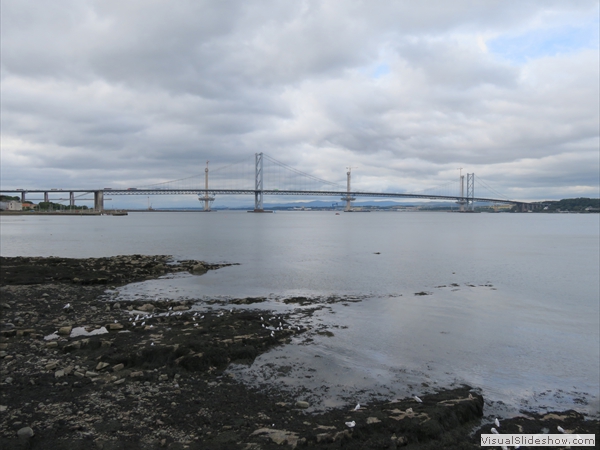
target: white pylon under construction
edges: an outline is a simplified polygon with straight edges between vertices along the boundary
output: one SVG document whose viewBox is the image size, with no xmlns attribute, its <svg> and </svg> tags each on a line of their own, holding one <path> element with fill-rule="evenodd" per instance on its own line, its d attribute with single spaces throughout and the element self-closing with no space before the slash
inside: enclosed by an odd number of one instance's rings
<svg viewBox="0 0 600 450">
<path fill-rule="evenodd" d="M 348 170 L 347 175 L 347 192 L 346 196 L 341 198 L 341 200 L 346 201 L 346 205 L 345 210 L 347 212 L 352 210 L 352 207 L 351 202 L 357 199 L 353 197 L 352 197 L 350 193 L 351 191 L 351 171 L 352 167 L 347 167 Z"/>
<path fill-rule="evenodd" d="M 464 198 L 464 176 L 462 175 L 462 171 L 463 167 L 456 169 L 460 171 L 459 174 L 459 189 L 460 193 L 459 200 L 456 202 L 459 206 L 459 210 L 460 212 L 464 212 L 466 202 Z"/>
<path fill-rule="evenodd" d="M 199 199 L 200 201 L 204 201 L 204 209 L 202 209 L 206 212 L 210 212 L 211 211 L 210 207 L 210 203 L 215 200 L 215 198 L 210 196 L 208 190 L 209 182 L 208 184 L 209 171 L 208 164 L 209 166 L 209 161 L 206 162 L 205 175 L 205 190 L 204 197 L 200 197 Z"/>
</svg>

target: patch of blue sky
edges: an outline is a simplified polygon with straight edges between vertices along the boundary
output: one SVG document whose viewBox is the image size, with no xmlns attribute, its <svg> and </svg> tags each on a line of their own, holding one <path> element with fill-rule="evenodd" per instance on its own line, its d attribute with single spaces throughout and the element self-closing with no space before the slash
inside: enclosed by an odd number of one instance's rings
<svg viewBox="0 0 600 450">
<path fill-rule="evenodd" d="M 600 24 L 597 16 L 596 18 L 578 26 L 567 26 L 535 29 L 519 35 L 503 35 L 485 42 L 490 53 L 517 64 L 543 57 L 574 53 L 584 49 L 599 49 L 599 32 Z"/>
<path fill-rule="evenodd" d="M 390 67 L 388 63 L 376 63 L 378 64 L 373 64 L 359 68 L 358 67 L 358 72 L 366 76 L 374 79 L 378 79 L 390 73 L 391 71 Z"/>
<path fill-rule="evenodd" d="M 390 73 L 390 68 L 388 64 L 386 63 L 382 63 L 377 65 L 374 69 L 371 74 L 372 77 L 377 79 L 382 77 Z"/>
</svg>

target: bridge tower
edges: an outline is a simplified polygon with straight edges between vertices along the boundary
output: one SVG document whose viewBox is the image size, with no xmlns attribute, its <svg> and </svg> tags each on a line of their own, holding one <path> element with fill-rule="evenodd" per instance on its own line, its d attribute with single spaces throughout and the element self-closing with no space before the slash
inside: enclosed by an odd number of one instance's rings
<svg viewBox="0 0 600 450">
<path fill-rule="evenodd" d="M 209 161 L 206 162 L 205 175 L 205 190 L 204 197 L 199 198 L 200 201 L 204 201 L 204 207 L 203 211 L 206 212 L 211 212 L 210 206 L 210 202 L 214 201 L 216 197 L 211 197 L 209 194 L 208 189 L 209 183 L 208 185 L 209 171 L 208 164 L 209 166 Z"/>
<path fill-rule="evenodd" d="M 465 209 L 465 204 L 468 202 L 465 200 L 464 193 L 464 177 L 461 173 L 459 176 L 459 185 L 460 193 L 458 201 L 456 202 L 459 206 L 459 211 L 464 213 Z M 462 171 L 462 168 L 458 169 Z"/>
<path fill-rule="evenodd" d="M 255 188 L 254 192 L 255 196 L 255 206 L 254 210 L 247 212 L 264 213 L 271 213 L 274 211 L 264 210 L 263 203 L 263 153 L 255 153 Z"/>
<path fill-rule="evenodd" d="M 264 210 L 263 203 L 263 152 L 255 154 L 255 210 L 256 212 Z"/>
<path fill-rule="evenodd" d="M 347 167 L 348 170 L 347 175 L 347 192 L 346 196 L 341 198 L 341 200 L 346 201 L 346 206 L 344 210 L 345 212 L 349 212 L 353 210 L 352 209 L 351 202 L 357 199 L 353 197 L 352 197 L 350 193 L 351 191 L 351 167 Z"/>
<path fill-rule="evenodd" d="M 467 196 L 466 194 L 467 209 L 471 211 L 474 211 L 474 173 L 470 174 L 467 174 Z"/>
</svg>

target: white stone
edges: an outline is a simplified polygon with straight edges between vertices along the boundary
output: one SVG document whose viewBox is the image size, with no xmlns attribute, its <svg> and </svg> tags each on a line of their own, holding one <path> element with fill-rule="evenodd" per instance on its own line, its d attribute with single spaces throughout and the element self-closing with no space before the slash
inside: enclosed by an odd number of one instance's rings
<svg viewBox="0 0 600 450">
<path fill-rule="evenodd" d="M 17 433 L 20 439 L 21 438 L 31 438 L 34 434 L 34 433 L 31 427 L 24 427 L 20 429 L 19 429 Z"/>
</svg>

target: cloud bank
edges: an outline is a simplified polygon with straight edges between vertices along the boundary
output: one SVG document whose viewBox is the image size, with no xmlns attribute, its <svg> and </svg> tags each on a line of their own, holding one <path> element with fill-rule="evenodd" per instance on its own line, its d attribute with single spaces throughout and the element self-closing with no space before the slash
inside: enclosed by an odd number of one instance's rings
<svg viewBox="0 0 600 450">
<path fill-rule="evenodd" d="M 469 0 L 412 2 L 316 1 L 281 2 L 273 0 L 177 1 L 5 0 L 2 4 L 1 66 L 2 188 L 88 188 L 140 186 L 202 173 L 206 159 L 217 168 L 261 151 L 300 170 L 328 180 L 344 183 L 346 166 L 353 166 L 353 185 L 356 189 L 396 192 L 413 192 L 458 179 L 458 168 L 480 177 L 510 198 L 532 200 L 598 195 L 600 181 L 598 1 L 529 1 L 505 3 Z"/>
</svg>

